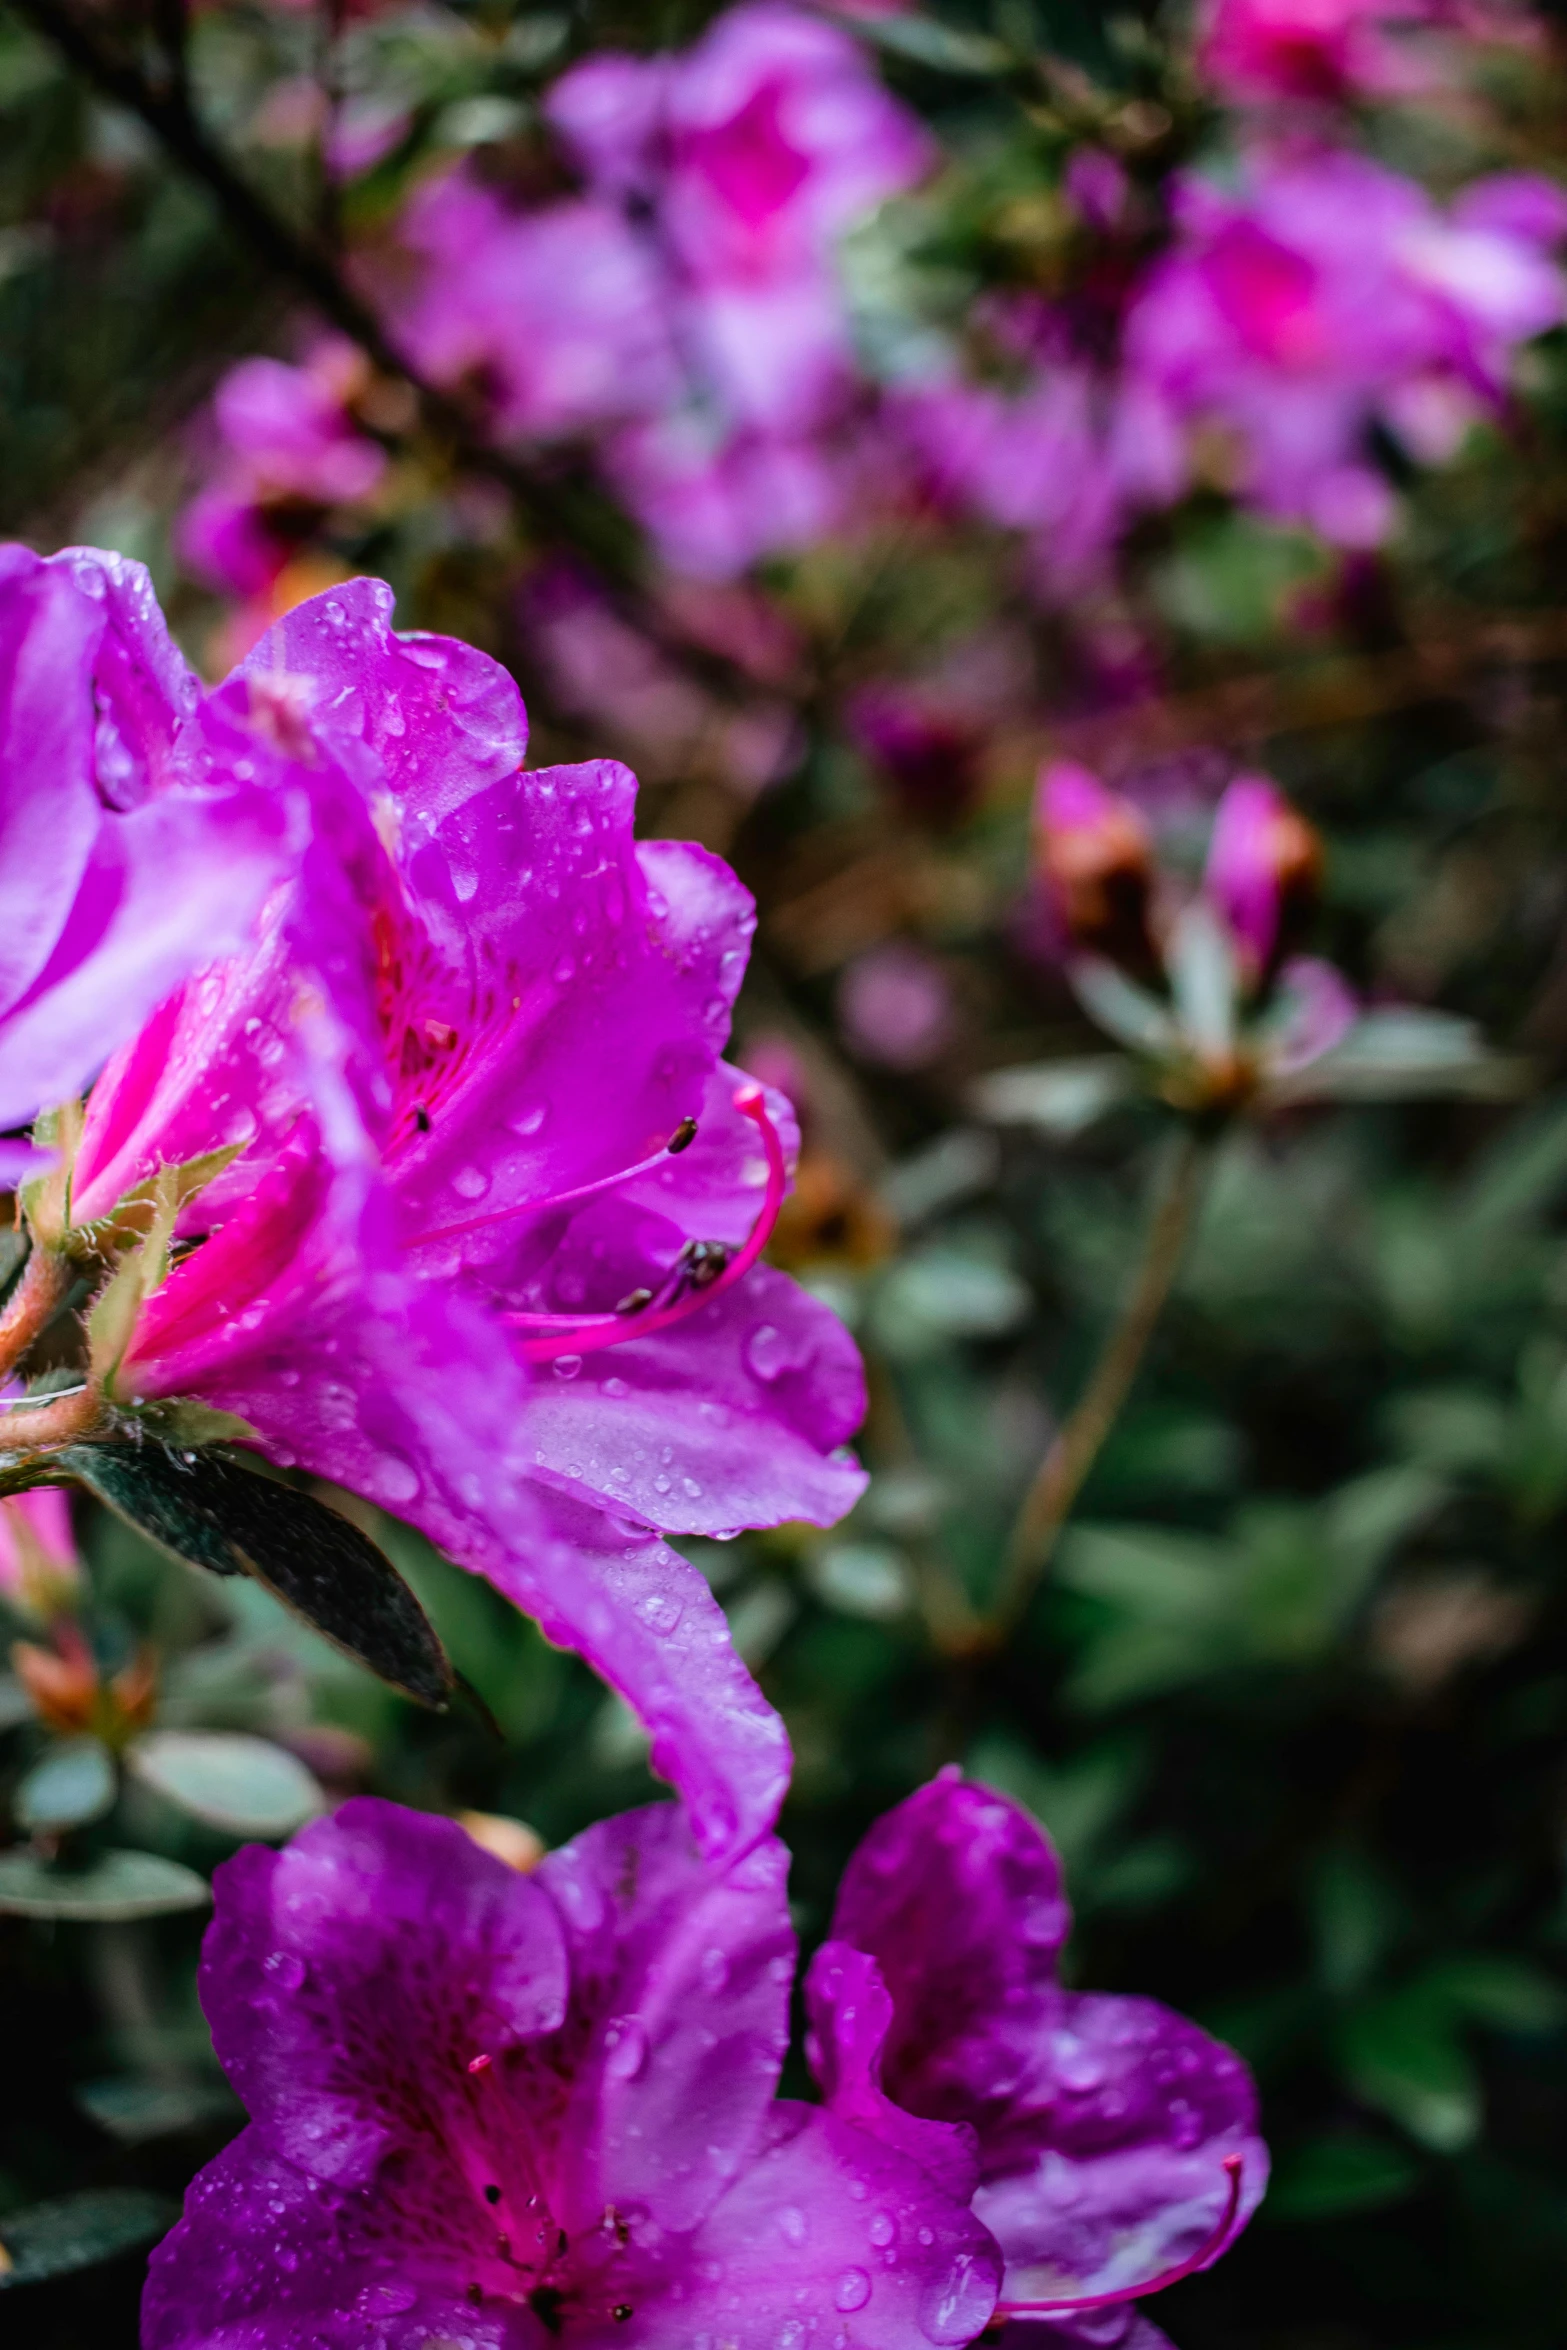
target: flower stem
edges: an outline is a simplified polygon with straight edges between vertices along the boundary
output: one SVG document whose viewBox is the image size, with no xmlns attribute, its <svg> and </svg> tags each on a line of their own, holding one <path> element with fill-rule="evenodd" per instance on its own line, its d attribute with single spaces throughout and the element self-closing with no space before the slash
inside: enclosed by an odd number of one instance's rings
<svg viewBox="0 0 1567 2350">
<path fill-rule="evenodd" d="M 0 1315 L 0 1378 L 14 1370 L 57 1313 L 70 1288 L 73 1270 L 63 1257 L 35 1245 Z"/>
<path fill-rule="evenodd" d="M 1033 1479 L 1014 1524 L 996 1598 L 985 1624 L 986 1645 L 1000 1647 L 1018 1627 L 1084 1482 L 1125 1403 L 1166 1302 L 1184 1250 L 1209 1153 L 1208 1143 L 1189 1127 L 1180 1136 L 1153 1213 L 1131 1289 L 1075 1407 L 1056 1432 Z"/>
</svg>

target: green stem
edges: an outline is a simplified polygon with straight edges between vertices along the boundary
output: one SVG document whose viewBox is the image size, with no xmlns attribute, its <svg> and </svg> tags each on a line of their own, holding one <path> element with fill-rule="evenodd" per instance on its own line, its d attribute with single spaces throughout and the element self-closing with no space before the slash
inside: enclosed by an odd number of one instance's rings
<svg viewBox="0 0 1567 2350">
<path fill-rule="evenodd" d="M 1126 1401 L 1173 1284 L 1185 1246 L 1209 1153 L 1207 1143 L 1188 1127 L 1179 1139 L 1151 1220 L 1132 1287 L 1074 1409 L 1058 1429 L 1034 1477 L 1013 1526 L 999 1588 L 985 1627 L 986 1645 L 1000 1647 L 1015 1631 L 1051 1558 L 1077 1496 Z"/>
</svg>

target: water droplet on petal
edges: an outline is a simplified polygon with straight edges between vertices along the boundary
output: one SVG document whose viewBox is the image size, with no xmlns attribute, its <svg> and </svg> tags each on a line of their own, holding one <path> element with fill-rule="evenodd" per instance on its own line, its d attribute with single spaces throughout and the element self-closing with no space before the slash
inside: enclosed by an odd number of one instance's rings
<svg viewBox="0 0 1567 2350">
<path fill-rule="evenodd" d="M 729 1978 L 729 1962 L 727 1954 L 720 1948 L 713 1946 L 704 1953 L 700 1963 L 700 1977 L 703 1988 L 711 1995 L 717 1995 L 725 1989 Z"/>
<path fill-rule="evenodd" d="M 407 1502 L 416 1498 L 420 1490 L 420 1478 L 407 1462 L 389 1456 L 382 1464 L 379 1479 L 379 1497 L 392 1502 Z"/>
<path fill-rule="evenodd" d="M 868 2233 L 871 2243 L 880 2249 L 891 2245 L 896 2235 L 896 2224 L 891 2215 L 885 2212 L 876 2212 L 868 2223 Z"/>
<path fill-rule="evenodd" d="M 285 1992 L 295 1992 L 303 1986 L 307 1971 L 305 1963 L 296 1953 L 278 1950 L 269 1954 L 263 1963 L 265 1974 Z"/>
<path fill-rule="evenodd" d="M 683 1613 L 683 1603 L 671 1592 L 652 1592 L 639 1603 L 638 1612 L 644 1622 L 661 1636 L 667 1636 L 677 1628 Z"/>
<path fill-rule="evenodd" d="M 452 1178 L 452 1189 L 463 1199 L 472 1201 L 483 1197 L 489 1188 L 490 1179 L 486 1172 L 478 1167 L 470 1165 L 459 1170 Z"/>
<path fill-rule="evenodd" d="M 604 2069 L 609 2078 L 624 2081 L 636 2079 L 647 2061 L 648 2047 L 646 2032 L 636 2017 L 616 2019 L 606 2029 L 604 2043 Z"/>
<path fill-rule="evenodd" d="M 870 2278 L 862 2268 L 850 2267 L 839 2277 L 834 2293 L 834 2305 L 840 2312 L 849 2313 L 860 2309 L 868 2302 L 872 2290 Z"/>
<path fill-rule="evenodd" d="M 807 2235 L 807 2223 L 803 2212 L 796 2207 L 784 2205 L 777 2214 L 777 2223 L 780 2233 L 791 2246 L 798 2247 L 805 2243 Z"/>
<path fill-rule="evenodd" d="M 787 1343 L 779 1329 L 768 1323 L 761 1323 L 749 1333 L 743 1348 L 745 1362 L 754 1376 L 765 1383 L 774 1382 L 789 1367 Z"/>
<path fill-rule="evenodd" d="M 959 2254 L 946 2278 L 923 2293 L 918 2313 L 922 2333 L 941 2350 L 946 2346 L 970 2343 L 984 2329 L 994 2305 L 997 2289 L 993 2275 L 976 2263 L 972 2254 Z"/>
<path fill-rule="evenodd" d="M 567 1354 L 555 1358 L 552 1367 L 554 1376 L 559 1379 L 570 1380 L 578 1376 L 583 1366 L 583 1358 L 579 1355 Z"/>
</svg>

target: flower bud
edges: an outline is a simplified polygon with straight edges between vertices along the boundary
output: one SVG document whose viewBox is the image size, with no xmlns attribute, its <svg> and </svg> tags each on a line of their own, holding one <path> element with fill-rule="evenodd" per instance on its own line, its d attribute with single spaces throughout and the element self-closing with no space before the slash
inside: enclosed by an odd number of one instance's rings
<svg viewBox="0 0 1567 2350">
<path fill-rule="evenodd" d="M 76 1556 L 67 1496 L 58 1489 L 42 1487 L 0 1500 L 0 1597 L 27 1616 L 47 1620 L 70 1609 L 79 1595 L 82 1577 Z"/>
<path fill-rule="evenodd" d="M 1203 884 L 1205 895 L 1223 916 L 1233 934 L 1248 982 L 1254 989 L 1296 943 L 1317 897 L 1322 865 L 1320 837 L 1266 777 L 1248 776 L 1235 779 L 1224 793 L 1216 813 Z"/>
<path fill-rule="evenodd" d="M 1052 906 L 1075 946 L 1134 969 L 1145 968 L 1155 959 L 1148 921 L 1153 859 L 1147 829 L 1135 807 L 1106 788 L 1089 770 L 1070 762 L 1054 762 L 1041 771 L 1035 806 L 1038 855 Z"/>
</svg>

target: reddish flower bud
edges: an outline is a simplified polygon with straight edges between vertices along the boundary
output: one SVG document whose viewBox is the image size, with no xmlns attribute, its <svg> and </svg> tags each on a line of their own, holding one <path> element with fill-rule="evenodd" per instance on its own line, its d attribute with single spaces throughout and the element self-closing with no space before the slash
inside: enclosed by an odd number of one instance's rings
<svg viewBox="0 0 1567 2350">
<path fill-rule="evenodd" d="M 1144 968 L 1155 958 L 1148 920 L 1153 858 L 1147 829 L 1136 808 L 1104 786 L 1089 770 L 1070 762 L 1055 762 L 1042 769 L 1035 802 L 1038 855 L 1052 906 L 1075 945 L 1134 968 Z"/>
<path fill-rule="evenodd" d="M 1234 936 L 1249 980 L 1254 986 L 1293 947 L 1316 900 L 1322 868 L 1322 846 L 1318 835 L 1266 777 L 1247 775 L 1229 784 L 1216 813 L 1204 879 L 1204 892 L 1226 920 Z"/>
</svg>

